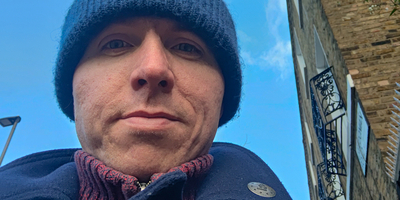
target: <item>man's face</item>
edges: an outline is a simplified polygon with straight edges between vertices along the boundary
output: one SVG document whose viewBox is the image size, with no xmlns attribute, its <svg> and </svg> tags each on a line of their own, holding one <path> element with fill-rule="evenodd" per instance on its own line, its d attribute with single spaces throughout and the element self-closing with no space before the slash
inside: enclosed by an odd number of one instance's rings
<svg viewBox="0 0 400 200">
<path fill-rule="evenodd" d="M 83 149 L 109 166 L 124 173 L 136 176 L 141 181 L 146 181 L 154 173 L 167 171 L 171 168 L 193 159 L 208 152 L 218 127 L 218 122 L 221 115 L 221 106 L 224 93 L 224 81 L 218 65 L 209 49 L 199 37 L 183 28 L 177 23 L 171 20 L 151 18 L 135 18 L 112 24 L 95 37 L 88 47 L 74 74 L 73 83 L 74 108 L 77 133 Z"/>
</svg>

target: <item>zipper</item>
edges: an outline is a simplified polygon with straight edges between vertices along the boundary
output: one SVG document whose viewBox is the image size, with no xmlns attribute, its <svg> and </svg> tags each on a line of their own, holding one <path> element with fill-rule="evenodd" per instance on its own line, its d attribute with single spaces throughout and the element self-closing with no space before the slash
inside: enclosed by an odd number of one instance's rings
<svg viewBox="0 0 400 200">
<path fill-rule="evenodd" d="M 150 183 L 151 185 L 151 181 L 150 181 L 146 183 L 141 183 L 138 181 L 136 181 L 136 184 L 139 188 L 140 186 L 140 191 L 143 191 Z"/>
</svg>

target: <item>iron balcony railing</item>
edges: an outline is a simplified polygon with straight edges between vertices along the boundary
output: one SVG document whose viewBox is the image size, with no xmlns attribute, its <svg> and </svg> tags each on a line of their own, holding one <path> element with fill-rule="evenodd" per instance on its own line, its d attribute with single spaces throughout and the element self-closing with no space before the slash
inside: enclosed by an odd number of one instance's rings
<svg viewBox="0 0 400 200">
<path fill-rule="evenodd" d="M 394 111 L 392 110 L 393 117 L 390 117 L 393 123 L 390 123 L 391 129 L 388 130 L 392 133 L 392 134 L 388 136 L 388 144 L 387 148 L 388 150 L 387 155 L 388 155 L 384 160 L 386 167 L 385 166 L 387 175 L 391 178 L 392 182 L 396 182 L 399 180 L 400 168 L 400 152 L 399 154 L 400 148 L 400 114 L 396 114 L 400 112 L 400 106 L 395 105 L 397 104 L 400 105 L 400 99 L 399 101 L 400 95 L 400 90 L 399 91 L 395 89 L 394 88 L 395 94 L 396 96 L 393 96 L 395 103 L 392 104 Z M 396 84 L 399 88 L 400 89 L 400 84 L 396 82 Z M 396 97 L 397 95 L 398 97 L 397 99 Z"/>
<path fill-rule="evenodd" d="M 343 116 L 345 115 L 344 108 L 344 104 L 330 68 L 328 68 L 310 80 L 310 89 L 313 120 L 314 127 L 318 140 L 318 144 L 322 155 L 324 167 L 329 178 L 333 174 L 342 175 L 346 175 L 345 166 L 343 162 L 340 144 L 337 138 L 342 136 L 343 125 Z"/>
<path fill-rule="evenodd" d="M 320 199 L 321 200 L 333 200 L 340 196 L 341 196 L 345 195 L 340 182 L 338 179 L 338 175 L 328 175 L 325 166 L 324 162 L 321 163 L 317 165 L 318 185 L 318 195 Z"/>
</svg>

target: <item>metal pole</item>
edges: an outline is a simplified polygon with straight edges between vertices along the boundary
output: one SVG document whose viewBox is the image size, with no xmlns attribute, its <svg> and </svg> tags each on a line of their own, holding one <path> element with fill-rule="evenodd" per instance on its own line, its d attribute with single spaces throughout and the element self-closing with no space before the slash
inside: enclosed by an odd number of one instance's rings
<svg viewBox="0 0 400 200">
<path fill-rule="evenodd" d="M 14 123 L 11 131 L 8 138 L 5 146 L 1 155 L 0 160 L 0 167 L 4 157 L 7 150 L 12 137 L 16 127 L 19 121 L 17 118 Z"/>
</svg>

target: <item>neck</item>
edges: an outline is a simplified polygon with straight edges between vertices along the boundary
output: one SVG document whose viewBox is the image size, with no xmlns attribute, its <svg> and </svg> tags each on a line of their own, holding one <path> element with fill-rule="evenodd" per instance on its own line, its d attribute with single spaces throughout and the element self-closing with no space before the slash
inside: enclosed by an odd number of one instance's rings
<svg viewBox="0 0 400 200">
<path fill-rule="evenodd" d="M 160 177 L 172 172 L 180 170 L 187 175 L 187 182 L 183 192 L 186 199 L 191 199 L 194 197 L 196 189 L 196 185 L 199 181 L 199 177 L 204 176 L 211 166 L 213 162 L 213 157 L 208 154 L 174 168 L 165 173 L 155 173 L 147 180 L 142 181 L 133 176 L 127 175 L 123 173 L 106 166 L 104 163 L 85 152 L 81 151 L 77 151 L 75 154 L 75 162 L 76 164 L 81 187 L 80 191 L 81 199 L 84 197 L 102 197 L 99 199 L 111 199 L 116 198 L 120 199 L 122 197 L 128 199 L 139 192 L 145 189 L 149 185 L 157 181 Z"/>
</svg>

